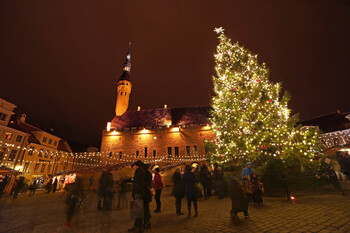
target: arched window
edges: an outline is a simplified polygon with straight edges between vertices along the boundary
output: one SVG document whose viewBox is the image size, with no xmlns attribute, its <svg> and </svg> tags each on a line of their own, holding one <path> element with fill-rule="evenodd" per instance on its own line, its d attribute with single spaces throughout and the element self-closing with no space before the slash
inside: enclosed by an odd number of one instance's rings
<svg viewBox="0 0 350 233">
<path fill-rule="evenodd" d="M 124 94 L 123 93 L 122 91 L 120 95 Z"/>
<path fill-rule="evenodd" d="M 127 95 L 126 91 L 125 93 L 125 97 Z"/>
</svg>

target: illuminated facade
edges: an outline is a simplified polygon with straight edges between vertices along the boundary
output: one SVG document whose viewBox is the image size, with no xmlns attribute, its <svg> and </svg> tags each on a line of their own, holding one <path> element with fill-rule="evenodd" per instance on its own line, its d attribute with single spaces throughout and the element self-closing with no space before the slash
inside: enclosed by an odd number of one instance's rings
<svg viewBox="0 0 350 233">
<path fill-rule="evenodd" d="M 132 85 L 130 79 L 130 52 L 128 56 L 123 68 L 123 73 L 117 84 L 117 92 L 116 115 L 111 122 L 107 123 L 107 129 L 103 130 L 102 134 L 101 151 L 101 160 L 102 164 L 110 164 L 140 160 L 155 165 L 165 165 L 171 163 L 192 162 L 200 162 L 206 160 L 206 155 L 204 141 L 213 139 L 214 135 L 208 122 L 210 106 L 175 108 L 167 108 L 166 104 L 164 108 L 140 110 L 140 106 L 137 110 L 131 111 L 127 111 L 130 93 Z"/>
</svg>

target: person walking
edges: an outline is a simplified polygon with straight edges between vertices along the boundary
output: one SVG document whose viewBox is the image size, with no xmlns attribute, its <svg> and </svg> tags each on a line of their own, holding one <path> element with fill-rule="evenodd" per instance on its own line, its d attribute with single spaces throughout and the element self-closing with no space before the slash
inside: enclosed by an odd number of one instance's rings
<svg viewBox="0 0 350 233">
<path fill-rule="evenodd" d="M 161 169 L 157 168 L 153 171 L 155 171 L 154 179 L 153 180 L 155 191 L 155 199 L 157 207 L 156 210 L 153 211 L 156 213 L 160 213 L 161 211 L 161 194 L 163 187 L 163 183 L 162 178 L 160 174 L 160 170 Z"/>
<path fill-rule="evenodd" d="M 33 180 L 35 181 L 32 181 L 29 187 L 29 192 L 30 190 L 29 196 L 34 196 L 37 186 L 37 180 Z"/>
<path fill-rule="evenodd" d="M 146 185 L 146 181 L 145 183 L 146 178 L 144 168 L 144 163 L 140 160 L 138 160 L 132 165 L 135 170 L 134 179 L 133 177 L 132 196 L 133 200 L 143 200 L 145 195 Z M 132 228 L 128 229 L 129 232 L 136 232 L 138 233 L 143 232 L 143 227 L 142 225 L 143 217 L 139 218 L 135 218 L 134 224 Z"/>
<path fill-rule="evenodd" d="M 105 181 L 106 171 L 103 171 L 101 174 L 101 175 L 98 182 L 98 201 L 97 208 L 98 210 L 102 210 L 103 209 L 102 206 L 102 202 L 104 202 L 104 198 L 106 193 L 106 183 Z"/>
<path fill-rule="evenodd" d="M 149 208 L 149 204 L 152 200 L 152 191 L 151 193 L 152 185 L 152 174 L 149 170 L 149 164 L 145 164 L 144 166 L 145 176 L 145 186 L 144 205 L 144 220 L 143 225 L 144 229 L 148 229 L 152 227 L 151 226 L 150 220 L 151 216 Z"/>
<path fill-rule="evenodd" d="M 52 187 L 52 183 L 53 179 L 51 177 L 49 181 L 46 185 L 45 187 L 47 191 L 48 194 L 50 192 Z"/>
<path fill-rule="evenodd" d="M 53 184 L 53 193 L 55 193 L 57 188 L 58 182 L 58 180 L 56 176 L 54 183 Z"/>
<path fill-rule="evenodd" d="M 191 203 L 193 203 L 194 208 L 195 212 L 195 216 L 193 217 L 198 217 L 197 198 L 196 182 L 197 182 L 195 174 L 192 171 L 192 169 L 190 165 L 186 165 L 185 168 L 185 172 L 183 176 L 183 186 L 184 190 L 187 200 L 188 214 L 187 218 L 191 217 Z"/>
<path fill-rule="evenodd" d="M 176 168 L 176 169 L 172 177 L 172 181 L 174 185 L 173 194 L 176 200 L 175 202 L 176 210 L 176 214 L 179 216 L 185 214 L 181 212 L 181 201 L 184 196 L 182 178 L 180 168 Z"/>
<path fill-rule="evenodd" d="M 75 182 L 72 184 L 70 193 L 69 193 L 66 201 L 67 207 L 67 221 L 64 227 L 69 227 L 71 223 L 71 221 L 76 212 L 76 211 L 81 205 L 83 198 L 84 198 L 83 181 L 78 175 L 75 179 Z"/>
<path fill-rule="evenodd" d="M 114 182 L 112 173 L 108 170 L 105 175 L 104 177 L 105 181 L 105 193 L 103 203 L 103 209 L 108 211 L 111 210 L 112 205 L 113 193 Z"/>
<path fill-rule="evenodd" d="M 219 199 L 222 199 L 223 197 L 223 175 L 222 168 L 218 166 L 220 165 L 217 163 L 215 163 L 214 166 L 214 173 L 213 175 L 215 183 L 216 191 L 217 196 L 218 194 Z"/>
<path fill-rule="evenodd" d="M 17 198 L 18 194 L 21 190 L 24 185 L 24 179 L 25 179 L 24 177 L 20 177 L 16 186 L 14 190 L 14 194 L 13 198 L 17 199 L 15 198 Z"/>
<path fill-rule="evenodd" d="M 249 217 L 248 212 L 248 200 L 245 194 L 245 192 L 244 190 L 238 182 L 237 180 L 233 179 L 231 181 L 231 202 L 232 208 L 230 212 L 231 216 L 233 222 L 237 222 L 239 219 L 237 215 L 239 212 L 243 212 L 245 217 Z"/>
<path fill-rule="evenodd" d="M 206 164 L 202 165 L 200 172 L 200 181 L 203 187 L 203 191 L 205 199 L 209 199 L 209 198 L 211 195 L 211 175 L 207 166 L 205 165 Z"/>
</svg>

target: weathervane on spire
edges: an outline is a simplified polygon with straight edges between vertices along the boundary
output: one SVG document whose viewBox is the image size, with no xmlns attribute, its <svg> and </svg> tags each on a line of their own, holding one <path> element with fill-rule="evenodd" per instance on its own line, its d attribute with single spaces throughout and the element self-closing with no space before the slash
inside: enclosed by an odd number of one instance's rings
<svg viewBox="0 0 350 233">
<path fill-rule="evenodd" d="M 225 29 L 224 29 L 221 27 L 217 28 L 217 27 L 213 30 L 218 34 L 223 34 Z"/>
</svg>

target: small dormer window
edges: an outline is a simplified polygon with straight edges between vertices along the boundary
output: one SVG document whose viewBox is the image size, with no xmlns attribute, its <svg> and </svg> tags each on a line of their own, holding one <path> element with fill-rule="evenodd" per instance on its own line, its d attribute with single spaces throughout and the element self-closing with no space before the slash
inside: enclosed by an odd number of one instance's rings
<svg viewBox="0 0 350 233">
<path fill-rule="evenodd" d="M 47 142 L 47 138 L 45 137 L 44 136 L 42 141 L 45 143 Z"/>
<path fill-rule="evenodd" d="M 49 139 L 48 143 L 51 144 L 52 144 L 52 139 Z"/>
<path fill-rule="evenodd" d="M 123 93 L 122 91 L 120 95 L 124 94 Z"/>
</svg>

